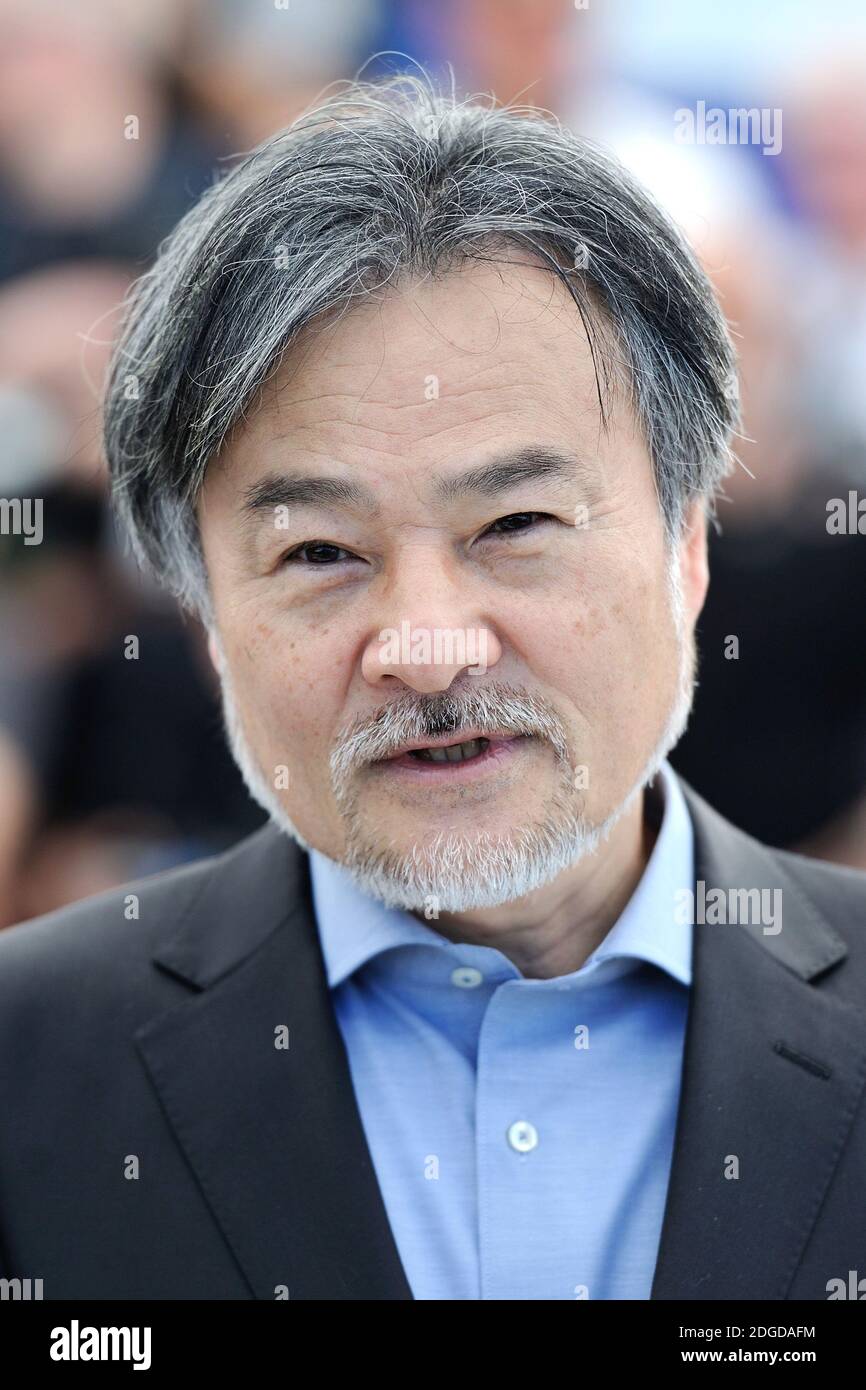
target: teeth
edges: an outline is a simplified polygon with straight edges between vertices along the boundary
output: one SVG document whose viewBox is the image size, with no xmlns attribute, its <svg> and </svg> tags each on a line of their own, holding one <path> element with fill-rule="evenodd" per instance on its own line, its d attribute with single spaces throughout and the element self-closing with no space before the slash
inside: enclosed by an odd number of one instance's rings
<svg viewBox="0 0 866 1390">
<path fill-rule="evenodd" d="M 489 739 L 479 738 L 452 745 L 412 750 L 412 755 L 419 759 L 442 763 L 458 763 L 473 757 L 484 751 L 489 743 Z"/>
</svg>

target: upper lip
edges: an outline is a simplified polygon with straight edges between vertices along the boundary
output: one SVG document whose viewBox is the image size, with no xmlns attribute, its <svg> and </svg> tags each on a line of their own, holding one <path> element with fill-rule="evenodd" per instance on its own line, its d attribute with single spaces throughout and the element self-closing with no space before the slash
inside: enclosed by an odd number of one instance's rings
<svg viewBox="0 0 866 1390">
<path fill-rule="evenodd" d="M 379 761 L 388 761 L 415 750 L 438 747 L 443 747 L 479 739 L 493 740 L 499 738 L 510 738 L 521 737 L 512 731 L 474 731 L 468 730 L 432 738 L 415 740 L 399 747 Z"/>
</svg>

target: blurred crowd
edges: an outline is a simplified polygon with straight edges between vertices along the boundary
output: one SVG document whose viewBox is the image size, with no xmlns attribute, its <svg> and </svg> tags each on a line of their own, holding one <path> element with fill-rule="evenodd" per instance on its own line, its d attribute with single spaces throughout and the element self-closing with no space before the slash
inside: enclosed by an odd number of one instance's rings
<svg viewBox="0 0 866 1390">
<path fill-rule="evenodd" d="M 216 690 L 200 629 L 137 572 L 113 526 L 99 444 L 99 393 L 124 294 L 177 220 L 228 160 L 287 123 L 336 79 L 421 65 L 464 95 L 491 91 L 500 101 L 540 107 L 616 151 L 677 218 L 715 281 L 739 348 L 745 413 L 739 467 L 728 483 L 711 542 L 711 589 L 700 627 L 700 682 L 690 728 L 672 761 L 723 814 L 770 843 L 866 868 L 866 538 L 827 528 L 828 500 L 866 495 L 866 16 L 841 0 L 824 6 L 678 3 L 643 0 L 284 0 L 92 0 L 71 7 L 56 0 L 0 0 L 0 499 L 43 498 L 41 543 L 0 533 L 0 926 L 229 844 L 262 822 L 225 748 Z M 676 111 L 759 107 L 781 113 L 780 147 L 675 140 Z"/>
</svg>

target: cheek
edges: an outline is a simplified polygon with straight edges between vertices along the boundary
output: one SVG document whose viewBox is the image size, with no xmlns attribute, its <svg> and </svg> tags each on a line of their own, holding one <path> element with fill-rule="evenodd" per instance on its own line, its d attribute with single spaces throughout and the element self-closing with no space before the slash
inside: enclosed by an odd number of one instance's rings
<svg viewBox="0 0 866 1390">
<path fill-rule="evenodd" d="M 228 653 L 235 694 L 250 738 L 262 750 L 292 752 L 292 760 L 299 764 L 318 756 L 319 745 L 331 734 L 339 702 L 339 658 L 324 634 L 313 640 L 301 634 L 291 635 L 264 621 L 253 621 Z"/>
<path fill-rule="evenodd" d="M 578 717 L 596 729 L 617 725 L 626 744 L 642 741 L 658 722 L 659 706 L 667 701 L 676 667 L 676 648 L 673 624 L 664 579 L 626 558 L 617 562 L 616 557 L 598 557 L 600 562 L 576 568 L 558 584 L 556 602 L 546 602 L 543 613 L 521 613 L 521 647 L 529 666 L 550 688 L 558 690 L 572 705 Z"/>
<path fill-rule="evenodd" d="M 608 644 L 610 679 L 606 696 L 606 712 L 601 716 L 610 729 L 611 750 L 615 749 L 622 766 L 628 764 L 635 774 L 661 735 L 675 698 L 679 666 L 676 633 L 664 580 L 642 583 L 634 588 L 626 600 L 613 605 L 611 625 L 616 630 Z"/>
</svg>

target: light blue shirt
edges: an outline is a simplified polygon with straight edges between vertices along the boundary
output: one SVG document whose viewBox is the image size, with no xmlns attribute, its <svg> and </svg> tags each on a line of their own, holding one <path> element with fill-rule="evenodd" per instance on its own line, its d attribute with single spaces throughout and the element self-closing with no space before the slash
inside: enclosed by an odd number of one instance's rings
<svg viewBox="0 0 866 1390">
<path fill-rule="evenodd" d="M 669 1177 L 678 1102 L 692 956 L 692 926 L 677 923 L 677 892 L 694 887 L 692 821 L 676 778 L 666 763 L 654 785 L 663 792 L 663 821 L 644 873 L 626 909 L 580 969 L 553 979 L 528 978 L 494 947 L 451 943 L 430 925 L 363 895 L 344 870 L 314 850 L 310 854 L 314 904 L 332 999 L 346 1048 L 363 1125 L 398 1251 L 414 1298 L 444 1300 L 646 1299 L 650 1295 Z"/>
</svg>

